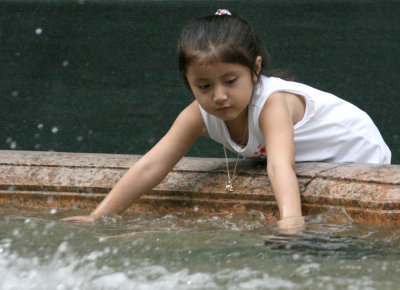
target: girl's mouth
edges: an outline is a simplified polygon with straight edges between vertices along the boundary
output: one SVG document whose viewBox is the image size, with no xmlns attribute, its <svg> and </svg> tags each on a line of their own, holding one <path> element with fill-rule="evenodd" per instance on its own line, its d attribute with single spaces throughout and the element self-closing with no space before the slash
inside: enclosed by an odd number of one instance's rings
<svg viewBox="0 0 400 290">
<path fill-rule="evenodd" d="M 226 106 L 222 107 L 218 107 L 216 110 L 220 112 L 223 111 L 225 111 L 231 108 L 230 106 Z"/>
</svg>

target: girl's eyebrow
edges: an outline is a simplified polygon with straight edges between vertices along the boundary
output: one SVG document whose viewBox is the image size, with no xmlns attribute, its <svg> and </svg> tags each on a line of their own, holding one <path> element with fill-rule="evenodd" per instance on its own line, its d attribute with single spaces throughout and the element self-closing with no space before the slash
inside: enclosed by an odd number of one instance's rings
<svg viewBox="0 0 400 290">
<path fill-rule="evenodd" d="M 235 70 L 233 71 L 228 72 L 221 76 L 221 78 L 228 77 L 229 76 L 238 74 L 238 71 Z"/>
<path fill-rule="evenodd" d="M 234 71 L 230 71 L 226 73 L 219 77 L 222 78 L 228 77 L 232 75 L 236 75 L 238 73 L 235 69 Z M 196 77 L 195 81 L 207 81 L 210 79 L 206 78 L 201 77 L 197 78 Z"/>
</svg>

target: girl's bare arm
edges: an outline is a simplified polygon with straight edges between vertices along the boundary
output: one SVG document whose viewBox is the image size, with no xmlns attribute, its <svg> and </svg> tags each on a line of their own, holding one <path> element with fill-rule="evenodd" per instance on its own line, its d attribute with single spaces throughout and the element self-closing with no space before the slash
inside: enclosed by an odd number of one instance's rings
<svg viewBox="0 0 400 290">
<path fill-rule="evenodd" d="M 294 134 L 293 125 L 300 110 L 294 106 L 301 104 L 292 100 L 298 96 L 291 94 L 278 92 L 271 95 L 265 104 L 260 116 L 260 126 L 265 138 L 267 154 L 267 172 L 272 185 L 278 206 L 281 220 L 287 220 L 302 216 L 299 188 L 297 178 L 294 171 L 295 157 Z"/>
<path fill-rule="evenodd" d="M 129 169 L 113 188 L 103 201 L 99 205 L 89 216 L 81 217 L 83 216 L 66 218 L 64 221 L 92 221 L 108 213 L 116 213 L 120 214 L 130 206 L 134 202 L 140 199 L 141 196 L 149 192 L 155 186 L 160 183 L 165 176 L 169 173 L 172 168 L 186 153 L 201 134 L 205 125 L 199 109 L 198 103 L 195 101 L 181 112 L 168 132 L 157 144 Z"/>
</svg>

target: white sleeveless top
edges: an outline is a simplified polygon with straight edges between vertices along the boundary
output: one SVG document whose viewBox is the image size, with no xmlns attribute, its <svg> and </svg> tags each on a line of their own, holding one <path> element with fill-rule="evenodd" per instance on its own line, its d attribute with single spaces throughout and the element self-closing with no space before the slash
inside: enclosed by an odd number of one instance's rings
<svg viewBox="0 0 400 290">
<path fill-rule="evenodd" d="M 281 91 L 293 93 L 304 97 L 306 105 L 305 113 L 302 120 L 294 125 L 295 157 L 296 162 L 316 161 L 338 163 L 350 162 L 359 163 L 367 163 L 390 164 L 391 160 L 391 153 L 373 122 L 367 114 L 355 106 L 333 95 L 300 83 L 283 80 L 279 78 L 261 76 L 248 107 L 248 125 L 249 137 L 247 145 L 243 147 L 233 141 L 230 136 L 225 122 L 200 108 L 209 136 L 214 140 L 222 144 L 223 142 L 221 131 L 225 135 L 227 149 L 249 158 L 264 159 L 266 158 L 264 137 L 259 125 L 259 117 L 266 101 L 271 94 Z"/>
</svg>

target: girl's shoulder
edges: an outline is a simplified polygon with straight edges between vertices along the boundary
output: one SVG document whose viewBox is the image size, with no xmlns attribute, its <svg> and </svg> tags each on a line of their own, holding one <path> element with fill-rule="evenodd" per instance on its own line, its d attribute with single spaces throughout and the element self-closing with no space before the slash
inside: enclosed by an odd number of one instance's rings
<svg viewBox="0 0 400 290">
<path fill-rule="evenodd" d="M 327 103 L 336 102 L 342 100 L 336 96 L 332 94 L 318 89 L 300 82 L 292 81 L 285 80 L 277 77 L 272 77 L 262 76 L 259 83 L 256 88 L 253 97 L 252 101 L 254 106 L 259 106 L 263 107 L 267 99 L 273 94 L 277 92 L 285 92 L 304 97 L 305 100 L 311 102 L 315 104 L 329 102 Z"/>
</svg>

